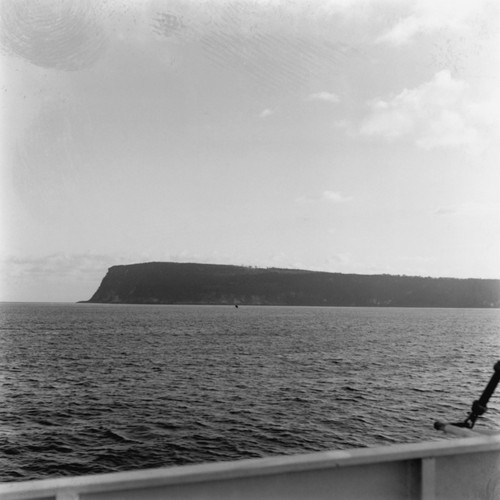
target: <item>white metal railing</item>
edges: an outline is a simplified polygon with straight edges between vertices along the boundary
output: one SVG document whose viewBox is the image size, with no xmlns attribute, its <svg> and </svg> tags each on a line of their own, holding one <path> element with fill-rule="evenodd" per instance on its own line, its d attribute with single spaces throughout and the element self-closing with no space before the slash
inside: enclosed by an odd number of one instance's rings
<svg viewBox="0 0 500 500">
<path fill-rule="evenodd" d="M 84 499 L 230 499 L 323 499 L 423 499 L 427 500 L 448 499 L 500 499 L 500 435 L 495 435 L 382 447 L 321 452 L 317 453 L 145 470 L 68 478 L 62 478 L 0 484 L 0 498 L 5 500 L 38 499 L 75 500 Z"/>
</svg>

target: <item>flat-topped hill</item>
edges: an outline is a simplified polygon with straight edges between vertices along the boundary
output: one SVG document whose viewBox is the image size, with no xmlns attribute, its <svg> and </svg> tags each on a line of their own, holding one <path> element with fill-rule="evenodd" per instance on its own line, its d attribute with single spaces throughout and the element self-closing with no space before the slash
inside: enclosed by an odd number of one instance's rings
<svg viewBox="0 0 500 500">
<path fill-rule="evenodd" d="M 114 266 L 109 269 L 97 291 L 88 302 L 95 303 L 152 304 L 215 304 L 321 306 L 374 306 L 417 307 L 500 308 L 500 280 L 439 278 L 380 275 L 367 275 L 332 273 L 289 269 L 259 268 L 225 265 L 161 262 Z"/>
</svg>

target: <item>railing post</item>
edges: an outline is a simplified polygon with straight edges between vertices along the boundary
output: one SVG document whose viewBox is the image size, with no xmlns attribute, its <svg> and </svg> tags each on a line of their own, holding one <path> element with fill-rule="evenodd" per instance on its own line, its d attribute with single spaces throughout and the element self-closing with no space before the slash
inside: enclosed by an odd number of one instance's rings
<svg viewBox="0 0 500 500">
<path fill-rule="evenodd" d="M 421 458 L 421 500 L 436 500 L 436 458 Z"/>
</svg>

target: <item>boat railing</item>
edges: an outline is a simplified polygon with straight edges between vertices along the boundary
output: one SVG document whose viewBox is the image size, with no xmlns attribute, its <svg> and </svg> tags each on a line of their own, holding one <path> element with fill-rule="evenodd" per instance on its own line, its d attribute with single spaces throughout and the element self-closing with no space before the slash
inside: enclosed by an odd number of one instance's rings
<svg viewBox="0 0 500 500">
<path fill-rule="evenodd" d="M 385 499 L 421 499 L 426 500 L 449 499 L 500 499 L 500 434 L 410 444 L 320 452 L 316 453 L 143 470 L 67 478 L 60 478 L 0 484 L 0 498 L 5 500 L 36 499 L 74 500 L 117 499 L 206 499 L 290 499 Z"/>
</svg>

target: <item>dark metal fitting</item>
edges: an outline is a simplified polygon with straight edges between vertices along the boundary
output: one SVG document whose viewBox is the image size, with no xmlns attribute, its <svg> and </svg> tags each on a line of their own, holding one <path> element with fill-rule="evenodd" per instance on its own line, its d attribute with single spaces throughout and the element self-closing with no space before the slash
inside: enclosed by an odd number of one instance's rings
<svg viewBox="0 0 500 500">
<path fill-rule="evenodd" d="M 472 405 L 472 411 L 475 415 L 479 415 L 478 416 L 483 414 L 487 411 L 487 407 L 480 404 L 481 403 L 477 400 L 475 400 Z"/>
<path fill-rule="evenodd" d="M 438 421 L 435 421 L 434 424 L 434 429 L 439 430 L 443 430 L 446 424 L 442 422 Z"/>
</svg>

